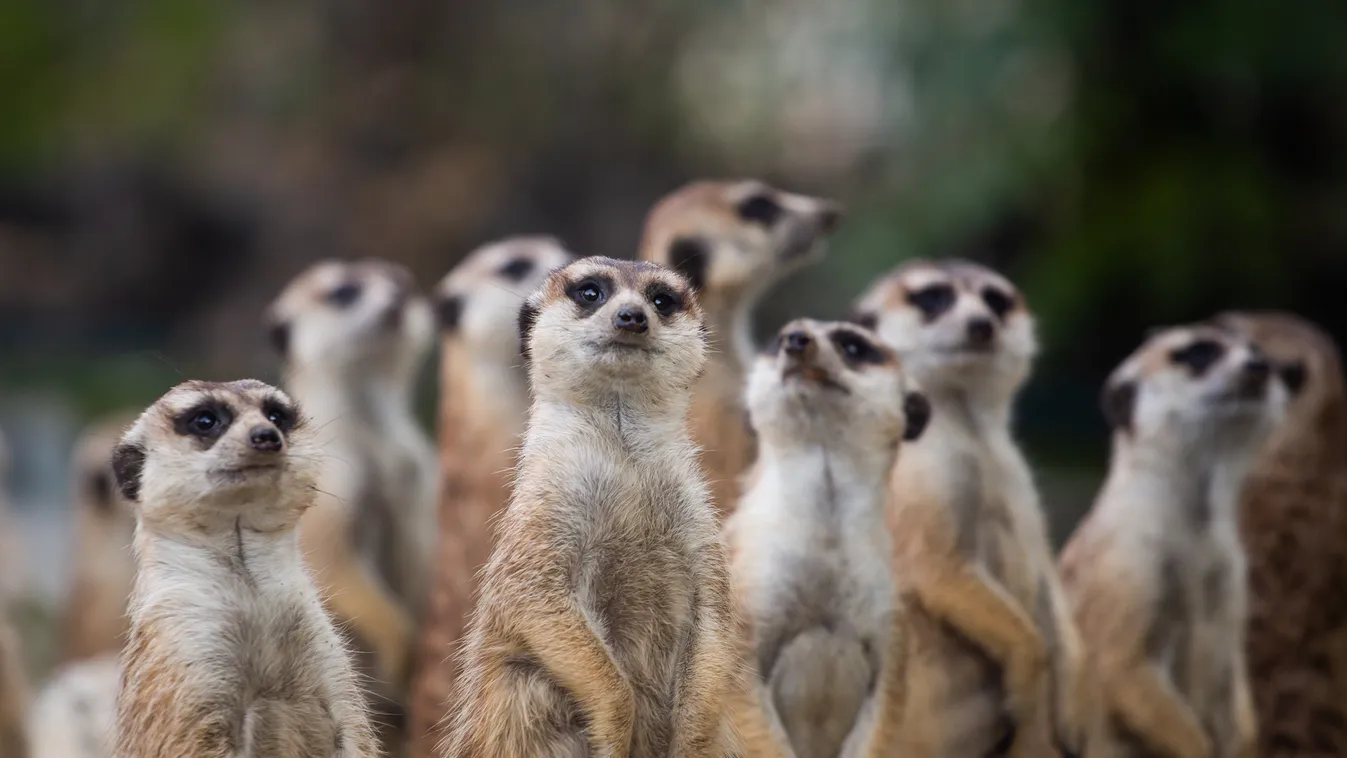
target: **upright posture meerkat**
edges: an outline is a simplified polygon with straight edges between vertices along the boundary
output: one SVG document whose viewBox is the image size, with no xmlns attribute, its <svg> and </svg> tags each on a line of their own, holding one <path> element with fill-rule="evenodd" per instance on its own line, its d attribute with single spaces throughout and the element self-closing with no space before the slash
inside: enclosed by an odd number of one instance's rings
<svg viewBox="0 0 1347 758">
<path fill-rule="evenodd" d="M 127 604 L 134 578 L 135 564 L 131 548 L 135 527 L 135 515 L 115 485 L 111 462 L 112 451 L 123 433 L 136 419 L 133 413 L 116 413 L 95 421 L 84 430 L 74 449 L 72 487 L 77 530 L 73 577 L 63 616 L 62 659 L 68 662 L 120 651 L 128 627 Z"/>
<path fill-rule="evenodd" d="M 890 525 L 894 535 L 897 577 L 911 603 L 905 615 L 910 627 L 909 690 L 903 733 L 911 756 L 979 756 L 1009 746 L 1012 756 L 1052 756 L 1054 739 L 1067 753 L 1081 751 L 1091 713 L 1086 703 L 1080 642 L 1056 577 L 1049 539 L 1031 472 L 1010 431 L 1011 405 L 1029 372 L 1036 349 L 1033 320 L 1023 297 L 1007 279 L 980 265 L 952 260 L 908 262 L 874 285 L 858 302 L 854 319 L 873 328 L 896 352 L 932 404 L 932 421 L 924 436 L 897 460 L 891 484 Z"/>
<path fill-rule="evenodd" d="M 433 544 L 436 473 L 435 451 L 411 414 L 410 402 L 415 373 L 424 360 L 433 337 L 433 317 L 428 302 L 414 292 L 407 269 L 378 259 L 353 262 L 326 261 L 311 267 L 294 280 L 272 305 L 269 316 L 273 344 L 286 359 L 286 386 L 310 415 L 322 453 L 318 500 L 300 523 L 301 546 L 330 608 L 375 655 L 380 679 L 395 692 L 403 692 L 415 624 L 425 600 Z"/>
<path fill-rule="evenodd" d="M 758 673 L 747 710 L 736 717 L 749 750 L 762 756 L 791 755 L 800 758 L 896 756 L 904 689 L 904 643 L 896 629 L 897 595 L 885 517 L 888 481 L 901 441 L 919 438 L 930 415 L 926 398 L 909 388 L 896 354 L 869 331 L 853 325 L 797 320 L 785 326 L 751 372 L 746 401 L 761 446 L 747 491 L 726 526 L 734 588 L 745 628 L 746 663 Z"/>
<path fill-rule="evenodd" d="M 365 707 L 347 651 L 325 611 L 301 556 L 295 529 L 315 495 L 316 453 L 312 431 L 282 392 L 253 379 L 227 383 L 189 382 L 176 386 L 144 412 L 113 451 L 113 469 L 122 495 L 134 503 L 138 523 L 135 544 L 138 570 L 130 608 L 131 630 L 123 655 L 117 719 L 118 758 L 234 758 L 238 756 L 363 758 L 377 754 Z"/>
<path fill-rule="evenodd" d="M 1260 345 L 1293 395 L 1286 418 L 1259 454 L 1245 484 L 1240 510 L 1241 532 L 1249 560 L 1250 620 L 1246 649 L 1259 726 L 1260 756 L 1347 755 L 1347 597 L 1342 590 L 1347 584 L 1347 391 L 1344 387 L 1340 355 L 1331 338 L 1315 325 L 1289 313 L 1223 313 L 1216 321 Z"/>
<path fill-rule="evenodd" d="M 843 211 L 831 200 L 785 192 L 752 180 L 735 181 L 697 181 L 680 188 L 658 202 L 647 216 L 639 257 L 679 270 L 690 279 L 705 312 L 711 348 L 707 368 L 695 386 L 692 410 L 693 438 L 702 448 L 702 465 L 710 486 L 713 505 L 725 516 L 736 503 L 740 493 L 738 479 L 753 460 L 753 441 L 747 429 L 742 404 L 743 383 L 756 353 L 750 319 L 761 296 L 788 274 L 822 257 L 825 239 L 837 228 Z"/>
<path fill-rule="evenodd" d="M 573 258 L 556 239 L 545 237 L 516 237 L 489 244 L 473 252 L 440 282 L 433 296 L 442 334 L 439 427 L 441 480 L 437 554 L 434 577 L 419 659 L 422 664 L 412 686 L 409 717 L 414 758 L 429 758 L 436 744 L 435 728 L 447 715 L 455 666 L 453 656 L 474 604 L 476 579 L 494 544 L 492 519 L 508 502 L 514 464 L 528 410 L 528 379 L 519 350 L 518 314 L 526 296 L 539 287 L 551 270 L 564 266 Z"/>
<path fill-rule="evenodd" d="M 1254 756 L 1255 725 L 1243 650 L 1247 597 L 1245 562 L 1238 534 L 1236 504 L 1250 461 L 1284 409 L 1287 394 L 1261 353 L 1248 341 L 1207 325 L 1167 329 L 1150 338 L 1114 372 L 1105 385 L 1103 405 L 1114 434 L 1108 477 L 1095 504 L 1062 553 L 1061 573 L 1102 690 L 1106 755 L 1192 758 Z"/>
<path fill-rule="evenodd" d="M 725 552 L 686 424 L 690 388 L 703 366 L 706 349 L 701 310 L 686 280 L 663 266 L 586 257 L 552 274 L 521 310 L 519 318 L 534 398 L 511 502 L 500 521 L 496 548 L 482 578 L 480 597 L 468 634 L 446 755 L 461 758 L 677 756 L 707 758 L 734 754 L 725 700 L 739 681 Z"/>
</svg>

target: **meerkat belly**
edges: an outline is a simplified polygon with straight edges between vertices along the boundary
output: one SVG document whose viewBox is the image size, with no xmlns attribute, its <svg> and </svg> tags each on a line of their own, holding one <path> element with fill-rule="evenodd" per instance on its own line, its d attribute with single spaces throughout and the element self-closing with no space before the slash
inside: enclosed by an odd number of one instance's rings
<svg viewBox="0 0 1347 758">
<path fill-rule="evenodd" d="M 983 650 L 952 627 L 916 608 L 905 611 L 908 657 L 906 683 L 909 692 L 904 717 L 904 740 L 908 754 L 948 758 L 991 755 L 998 746 L 1005 746 L 1013 734 L 1014 724 L 1006 708 L 1001 669 Z"/>
</svg>

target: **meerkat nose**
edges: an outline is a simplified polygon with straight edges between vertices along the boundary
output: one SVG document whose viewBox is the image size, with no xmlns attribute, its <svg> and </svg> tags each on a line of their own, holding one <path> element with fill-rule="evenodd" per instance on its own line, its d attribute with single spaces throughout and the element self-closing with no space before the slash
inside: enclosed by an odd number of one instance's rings
<svg viewBox="0 0 1347 758">
<path fill-rule="evenodd" d="M 844 216 L 845 212 L 840 205 L 832 204 L 822 206 L 819 211 L 817 217 L 817 222 L 821 231 L 825 234 L 831 234 L 836 231 Z"/>
<path fill-rule="evenodd" d="M 967 325 L 967 332 L 969 340 L 978 344 L 985 344 L 991 341 L 994 334 L 994 325 L 991 320 L 983 317 L 977 317 L 970 320 Z"/>
<path fill-rule="evenodd" d="M 1260 355 L 1254 355 L 1244 364 L 1244 372 L 1252 378 L 1259 380 L 1267 379 L 1271 372 L 1271 365 L 1268 360 Z"/>
<path fill-rule="evenodd" d="M 806 351 L 812 340 L 808 334 L 802 331 L 793 331 L 784 336 L 782 343 L 783 348 L 787 354 L 794 356 L 803 355 Z"/>
<path fill-rule="evenodd" d="M 259 426 L 253 428 L 249 433 L 249 444 L 254 449 L 266 452 L 276 452 L 282 448 L 282 440 L 280 434 L 275 428 L 268 426 Z"/>
<path fill-rule="evenodd" d="M 616 327 L 620 330 L 636 333 L 645 333 L 648 328 L 647 317 L 643 309 L 629 305 L 625 305 L 620 307 L 615 316 L 614 322 Z"/>
</svg>

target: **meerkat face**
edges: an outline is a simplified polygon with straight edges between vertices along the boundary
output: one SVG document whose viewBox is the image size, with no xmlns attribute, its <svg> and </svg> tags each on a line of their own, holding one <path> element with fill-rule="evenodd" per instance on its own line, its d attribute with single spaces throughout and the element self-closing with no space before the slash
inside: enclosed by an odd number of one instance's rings
<svg viewBox="0 0 1347 758">
<path fill-rule="evenodd" d="M 337 371 L 372 369 L 410 370 L 428 350 L 433 333 L 433 317 L 428 302 L 414 291 L 410 273 L 405 267 L 385 261 L 371 259 L 353 262 L 327 261 L 314 265 L 291 282 L 269 309 L 269 334 L 273 345 L 291 367 L 317 366 Z"/>
<path fill-rule="evenodd" d="M 826 238 L 837 228 L 842 216 L 841 206 L 830 200 L 785 192 L 755 180 L 737 181 L 700 181 L 684 186 L 656 204 L 647 217 L 640 257 L 681 271 L 705 299 L 761 290 L 803 265 L 821 259 Z"/>
<path fill-rule="evenodd" d="M 686 390 L 701 372 L 706 354 L 703 316 L 695 294 L 685 278 L 668 268 L 650 263 L 589 256 L 551 273 L 541 288 L 531 295 L 519 312 L 521 351 L 531 362 L 531 377 L 535 390 L 547 387 L 577 391 L 592 389 L 622 392 L 643 389 L 661 397 Z"/>
<path fill-rule="evenodd" d="M 274 529 L 294 525 L 312 497 L 316 458 L 296 405 L 282 391 L 254 379 L 222 383 L 191 381 L 178 385 L 149 407 L 125 434 L 111 456 L 116 484 L 124 497 L 132 502 L 142 522 L 174 523 L 187 528 L 207 528 L 222 519 L 248 518 L 251 528 Z"/>
<path fill-rule="evenodd" d="M 962 261 L 915 261 L 902 266 L 876 284 L 859 299 L 850 320 L 875 330 L 885 342 L 896 349 L 908 369 L 927 390 L 948 388 L 965 389 L 990 382 L 1016 389 L 1025 379 L 1037 349 L 1033 320 L 1022 295 L 1006 278 L 986 267 Z"/>
<path fill-rule="evenodd" d="M 526 298 L 543 283 L 551 271 L 564 266 L 574 258 L 556 239 L 549 237 L 514 237 L 480 247 L 473 252 L 441 281 L 434 293 L 435 308 L 440 328 L 445 335 L 459 338 L 479 353 L 498 356 L 505 360 L 515 360 L 519 345 L 517 316 Z"/>
<path fill-rule="evenodd" d="M 1208 441 L 1214 444 L 1226 440 L 1247 442 L 1267 430 L 1282 416 L 1287 400 L 1287 389 L 1257 345 L 1233 333 L 1206 324 L 1166 329 L 1153 335 L 1115 370 L 1105 385 L 1102 400 L 1105 415 L 1113 429 L 1135 440 L 1177 434 L 1190 441 Z"/>
<path fill-rule="evenodd" d="M 914 440 L 922 434 L 931 413 L 925 397 L 916 391 L 905 376 L 896 353 L 870 331 L 849 323 L 825 323 L 801 318 L 784 326 L 756 362 L 748 383 L 748 407 L 754 428 L 765 438 L 827 442 L 864 437 L 868 443 L 878 442 L 887 446 L 897 445 L 901 439 Z"/>
<path fill-rule="evenodd" d="M 1298 412 L 1317 406 L 1342 402 L 1341 360 L 1331 338 L 1311 323 L 1295 315 L 1279 312 L 1229 312 L 1216 315 L 1212 323 L 1253 342 L 1264 352 L 1292 399 L 1292 412 Z"/>
</svg>

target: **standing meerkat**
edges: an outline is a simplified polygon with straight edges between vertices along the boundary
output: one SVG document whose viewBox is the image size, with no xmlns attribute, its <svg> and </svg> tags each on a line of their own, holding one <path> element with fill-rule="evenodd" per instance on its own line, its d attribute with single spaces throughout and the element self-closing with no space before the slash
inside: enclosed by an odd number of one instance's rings
<svg viewBox="0 0 1347 758">
<path fill-rule="evenodd" d="M 1104 388 L 1103 405 L 1114 435 L 1108 475 L 1094 506 L 1062 552 L 1061 573 L 1102 690 L 1105 756 L 1228 758 L 1254 755 L 1255 723 L 1242 646 L 1247 617 L 1246 569 L 1238 532 L 1236 505 L 1250 461 L 1284 410 L 1287 393 L 1253 343 L 1208 325 L 1167 329 L 1151 337 L 1111 375 Z"/>
<path fill-rule="evenodd" d="M 787 275 L 822 258 L 826 240 L 838 226 L 843 212 L 836 202 L 826 199 L 785 192 L 755 180 L 729 181 L 704 180 L 690 183 L 661 199 L 647 215 L 639 257 L 674 268 L 689 277 L 706 317 L 710 343 L 709 362 L 694 390 L 691 418 L 693 438 L 702 448 L 702 465 L 710 486 L 713 504 L 723 517 L 733 508 L 740 495 L 739 478 L 754 459 L 754 444 L 745 422 L 742 395 L 744 381 L 756 353 L 752 331 L 752 315 L 761 297 Z"/>
<path fill-rule="evenodd" d="M 908 698 L 902 736 L 913 756 L 980 756 L 1009 747 L 1010 755 L 1037 758 L 1054 754 L 1054 741 L 1068 754 L 1080 751 L 1093 714 L 1088 705 L 1080 641 L 1057 579 L 1047 530 L 1031 472 L 1010 431 L 1012 401 L 1028 376 L 1036 349 L 1033 320 L 1023 297 L 1008 279 L 977 263 L 952 260 L 908 262 L 878 282 L 857 303 L 854 320 L 873 329 L 897 352 L 904 366 L 930 400 L 933 420 L 920 441 L 904 450 L 893 471 L 889 513 L 899 582 L 910 603 L 904 614 L 909 627 Z"/>
<path fill-rule="evenodd" d="M 364 758 L 378 753 L 348 652 L 325 611 L 301 556 L 295 528 L 314 497 L 317 454 L 311 431 L 291 401 L 281 391 L 253 379 L 225 383 L 190 381 L 173 388 L 143 413 L 114 450 L 113 466 L 119 490 L 135 505 L 138 525 L 134 544 L 138 570 L 130 607 L 131 631 L 122 658 L 122 678 L 118 700 L 116 753 L 119 758 L 234 758 L 238 756 Z"/>
<path fill-rule="evenodd" d="M 659 265 L 586 257 L 552 274 L 520 311 L 519 321 L 534 399 L 520 458 L 513 497 L 498 526 L 497 545 L 483 575 L 478 604 L 469 627 L 445 755 L 455 758 L 712 757 L 734 755 L 733 735 L 724 709 L 739 679 L 726 557 L 686 422 L 690 390 L 706 359 L 702 313 L 685 278 Z"/>
<path fill-rule="evenodd" d="M 292 281 L 273 304 L 268 315 L 273 346 L 286 358 L 286 386 L 310 416 L 324 460 L 318 478 L 319 498 L 300 523 L 301 545 L 329 607 L 341 622 L 348 623 L 359 645 L 373 651 L 379 681 L 398 700 L 404 691 L 415 627 L 426 598 L 435 530 L 436 466 L 434 449 L 412 415 L 410 406 L 415 374 L 426 357 L 433 334 L 433 316 L 428 302 L 414 292 L 409 271 L 399 265 L 375 259 L 352 262 L 326 261 L 314 265 Z"/>
<path fill-rule="evenodd" d="M 1249 563 L 1250 617 L 1246 650 L 1259 727 L 1259 755 L 1272 758 L 1313 754 L 1347 755 L 1347 601 L 1341 589 L 1347 584 L 1347 391 L 1344 387 L 1341 358 L 1332 338 L 1310 322 L 1288 313 L 1254 312 L 1220 314 L 1215 322 L 1253 341 L 1266 353 L 1292 395 L 1287 416 L 1260 453 L 1245 484 L 1240 510 L 1241 532 Z"/>
<path fill-rule="evenodd" d="M 897 623 L 897 593 L 885 516 L 888 482 L 901 441 L 919 438 L 930 415 L 926 399 L 909 386 L 896 355 L 871 332 L 851 324 L 825 323 L 802 319 L 786 325 L 756 364 L 748 383 L 747 405 L 761 447 L 746 493 L 725 526 L 731 555 L 731 573 L 743 625 L 746 662 L 757 674 L 748 703 L 735 715 L 747 748 L 756 755 L 804 758 L 872 758 L 895 755 L 903 705 L 905 654 Z"/>
<path fill-rule="evenodd" d="M 135 413 L 119 412 L 94 421 L 83 431 L 74 448 L 73 471 L 74 508 L 77 529 L 73 576 L 62 620 L 62 660 L 68 662 L 120 651 L 128 628 L 127 605 L 134 578 L 135 564 L 131 548 L 135 527 L 135 515 L 116 487 L 111 464 L 112 451 L 123 433 L 135 420 Z"/>
<path fill-rule="evenodd" d="M 420 668 L 411 688 L 409 720 L 414 758 L 430 758 L 437 740 L 434 729 L 447 716 L 455 669 L 453 657 L 474 604 L 476 578 L 490 556 L 494 540 L 493 518 L 508 503 L 515 460 L 528 410 L 528 379 L 519 351 L 518 312 L 528 294 L 539 287 L 550 271 L 568 264 L 572 256 L 553 237 L 512 237 L 476 249 L 438 284 L 433 298 L 442 334 L 439 427 L 441 481 L 437 555 L 428 611 L 421 639 Z"/>
</svg>

